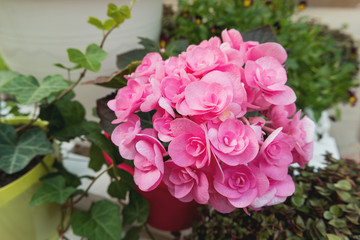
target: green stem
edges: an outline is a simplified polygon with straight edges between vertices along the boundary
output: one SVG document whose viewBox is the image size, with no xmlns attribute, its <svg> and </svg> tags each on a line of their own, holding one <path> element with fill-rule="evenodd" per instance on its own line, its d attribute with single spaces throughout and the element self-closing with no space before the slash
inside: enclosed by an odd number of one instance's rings
<svg viewBox="0 0 360 240">
<path fill-rule="evenodd" d="M 114 165 L 112 165 L 110 166 L 106 169 L 103 171 L 93 179 L 87 188 L 78 199 L 73 202 L 73 205 L 77 204 L 83 197 L 85 197 L 88 192 L 92 186 L 96 181 L 99 178 L 106 172 L 110 170 L 110 169 L 114 167 Z"/>
</svg>

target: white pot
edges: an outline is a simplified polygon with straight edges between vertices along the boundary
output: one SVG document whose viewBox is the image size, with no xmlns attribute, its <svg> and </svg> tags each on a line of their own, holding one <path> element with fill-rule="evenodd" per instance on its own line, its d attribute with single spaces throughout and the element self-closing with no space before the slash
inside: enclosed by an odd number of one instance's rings
<svg viewBox="0 0 360 240">
<path fill-rule="evenodd" d="M 106 19 L 107 3 L 114 2 L 117 6 L 129 5 L 130 0 L 23 0 L 0 0 L 0 51 L 11 69 L 24 74 L 30 74 L 40 79 L 50 74 L 60 73 L 66 75 L 64 71 L 52 65 L 59 62 L 67 66 L 72 66 L 67 59 L 66 48 L 77 48 L 84 52 L 87 45 L 91 43 L 99 43 L 102 37 L 102 31 L 87 23 L 89 16 L 93 16 L 102 20 Z M 140 0 L 134 4 L 131 19 L 126 20 L 123 24 L 110 35 L 105 44 L 104 48 L 108 53 L 107 59 L 103 62 L 102 69 L 98 74 L 87 74 L 87 80 L 94 78 L 94 76 L 110 74 L 116 70 L 116 55 L 134 48 L 138 47 L 138 37 L 145 37 L 156 41 L 160 34 L 162 10 L 162 0 Z M 82 86 L 77 89 L 78 99 L 84 103 L 88 102 L 87 113 L 95 104 L 95 99 L 101 97 L 109 91 L 93 86 Z M 76 73 L 72 78 L 77 78 Z"/>
</svg>

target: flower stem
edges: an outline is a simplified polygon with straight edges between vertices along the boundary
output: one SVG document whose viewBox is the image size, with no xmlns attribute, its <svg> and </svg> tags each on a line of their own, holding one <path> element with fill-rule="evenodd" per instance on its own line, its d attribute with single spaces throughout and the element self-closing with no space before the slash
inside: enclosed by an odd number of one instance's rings
<svg viewBox="0 0 360 240">
<path fill-rule="evenodd" d="M 77 204 L 83 197 L 85 197 L 88 192 L 92 186 L 96 181 L 99 178 L 106 172 L 113 168 L 115 166 L 113 165 L 109 166 L 108 168 L 103 171 L 93 179 L 87 188 L 81 195 L 78 199 L 73 202 L 73 205 Z"/>
<path fill-rule="evenodd" d="M 265 126 L 263 127 L 262 128 L 262 129 L 269 133 L 273 133 L 271 132 L 275 131 L 275 129 Z"/>
</svg>

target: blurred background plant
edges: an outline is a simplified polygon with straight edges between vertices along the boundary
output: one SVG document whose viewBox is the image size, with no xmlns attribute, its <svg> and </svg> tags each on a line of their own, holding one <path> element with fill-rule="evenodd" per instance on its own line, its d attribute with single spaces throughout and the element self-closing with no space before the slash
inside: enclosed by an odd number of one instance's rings
<svg viewBox="0 0 360 240">
<path fill-rule="evenodd" d="M 296 104 L 299 108 L 308 109 L 308 113 L 312 114 L 314 119 L 318 122 L 322 112 L 336 106 L 341 102 L 355 104 L 356 98 L 352 90 L 358 83 L 356 76 L 358 69 L 357 45 L 350 35 L 345 34 L 341 29 L 333 30 L 308 18 L 293 19 L 296 12 L 303 10 L 306 6 L 306 1 L 288 0 L 257 1 L 249 0 L 238 1 L 232 0 L 196 0 L 192 1 L 180 0 L 178 12 L 164 11 L 163 30 L 160 45 L 166 46 L 166 42 L 172 42 L 176 39 L 186 39 L 191 43 L 196 44 L 213 36 L 219 36 L 222 29 L 234 28 L 242 32 L 259 27 L 270 25 L 277 36 L 278 40 L 288 52 L 288 59 L 286 63 L 288 75 L 288 85 L 292 87 L 298 97 Z M 338 119 L 341 112 L 337 109 L 332 119 Z"/>
<path fill-rule="evenodd" d="M 296 186 L 295 194 L 284 203 L 258 211 L 250 211 L 250 217 L 242 210 L 238 210 L 228 214 L 222 214 L 207 208 L 200 209 L 202 220 L 195 224 L 192 235 L 187 239 L 203 239 L 207 240 L 224 239 L 285 239 L 289 240 L 312 239 L 328 239 L 333 240 L 360 239 L 360 178 L 358 174 L 360 170 L 360 165 L 352 160 L 337 160 L 328 155 L 326 157 L 327 168 L 317 170 L 312 167 L 307 166 L 300 174 L 294 174 L 297 169 L 292 169 Z"/>
</svg>

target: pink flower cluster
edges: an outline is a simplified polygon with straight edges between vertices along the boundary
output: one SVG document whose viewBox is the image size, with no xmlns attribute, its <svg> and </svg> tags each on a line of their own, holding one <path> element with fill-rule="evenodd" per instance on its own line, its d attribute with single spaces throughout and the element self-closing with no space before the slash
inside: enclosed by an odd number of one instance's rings
<svg viewBox="0 0 360 240">
<path fill-rule="evenodd" d="M 134 181 L 142 191 L 152 191 L 163 181 L 172 195 L 182 201 L 187 202 L 194 200 L 201 204 L 211 204 L 217 210 L 224 213 L 232 211 L 236 208 L 250 208 L 254 209 L 282 202 L 295 191 L 295 187 L 292 178 L 287 174 L 290 164 L 297 163 L 302 167 L 312 158 L 314 124 L 307 116 L 301 118 L 301 111 L 296 112 L 295 101 L 296 97 L 292 89 L 286 85 L 287 75 L 283 65 L 287 58 L 286 52 L 280 44 L 272 43 L 245 42 L 238 31 L 232 29 L 222 31 L 222 39 L 214 37 L 199 44 L 189 46 L 186 51 L 177 56 L 165 60 L 157 53 L 148 53 L 134 72 L 127 76 L 128 84 L 117 92 L 116 98 L 108 102 L 109 108 L 115 112 L 117 118 L 113 122 L 119 124 L 112 133 L 112 140 L 118 147 L 122 157 L 134 161 Z M 152 128 L 141 128 L 142 120 L 138 117 L 137 112 L 155 112 L 152 117 Z"/>
</svg>

